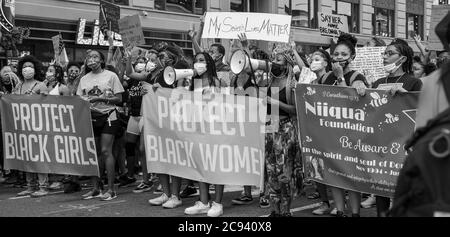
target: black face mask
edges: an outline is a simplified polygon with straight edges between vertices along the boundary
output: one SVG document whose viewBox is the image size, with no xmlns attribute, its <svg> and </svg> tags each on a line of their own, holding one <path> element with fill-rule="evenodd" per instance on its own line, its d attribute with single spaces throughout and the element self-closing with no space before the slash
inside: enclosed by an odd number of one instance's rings
<svg viewBox="0 0 450 237">
<path fill-rule="evenodd" d="M 286 66 L 274 63 L 272 64 L 271 73 L 276 77 L 278 77 L 282 75 L 286 70 Z"/>
<path fill-rule="evenodd" d="M 336 62 L 340 63 L 343 68 L 344 69 L 348 67 L 350 63 L 349 64 L 349 59 L 340 61 L 333 60 L 333 63 L 337 63 Z M 343 64 L 345 65 L 342 65 Z"/>
</svg>

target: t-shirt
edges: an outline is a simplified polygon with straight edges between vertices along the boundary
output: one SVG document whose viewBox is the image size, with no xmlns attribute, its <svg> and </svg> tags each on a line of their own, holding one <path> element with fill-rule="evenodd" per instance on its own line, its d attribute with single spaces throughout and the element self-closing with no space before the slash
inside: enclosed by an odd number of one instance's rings
<svg viewBox="0 0 450 237">
<path fill-rule="evenodd" d="M 117 75 L 113 72 L 106 70 L 102 70 L 104 71 L 98 74 L 94 74 L 91 72 L 82 77 L 79 84 L 77 91 L 77 95 L 87 99 L 90 96 L 94 96 L 107 97 L 115 95 L 124 92 L 124 89 Z M 106 113 L 116 108 L 116 106 L 112 104 L 107 104 L 103 102 L 96 102 L 91 104 L 91 109 L 96 110 L 103 113 Z"/>
<path fill-rule="evenodd" d="M 358 74 L 353 81 L 361 81 L 368 85 L 366 78 L 362 74 L 357 72 L 353 70 L 347 72 L 344 76 L 346 84 L 350 87 L 351 86 L 350 81 L 350 80 L 354 73 L 358 73 Z M 322 82 L 322 79 L 324 78 L 319 78 L 318 83 L 318 84 L 331 85 L 335 85 L 339 83 L 337 82 L 338 78 L 333 74 L 335 73 L 330 73 L 324 82 Z M 324 76 L 327 75 L 326 73 Z"/>
<path fill-rule="evenodd" d="M 416 118 L 416 128 L 424 127 L 429 120 L 435 117 L 449 107 L 449 104 L 445 92 L 444 87 L 440 80 L 441 74 L 442 72 L 440 68 L 428 76 L 424 78 L 423 90 L 422 91 L 419 98 L 418 108 Z"/>
<path fill-rule="evenodd" d="M 372 88 L 377 88 L 381 85 L 384 84 L 388 84 L 397 83 L 401 84 L 403 88 L 407 91 L 420 91 L 422 87 L 422 81 L 409 74 L 404 74 L 403 76 L 383 78 L 379 79 L 373 83 Z"/>
<path fill-rule="evenodd" d="M 141 107 L 142 103 L 142 97 L 144 94 L 143 82 L 134 79 L 130 79 L 129 81 L 128 79 L 128 91 L 130 110 L 130 115 L 133 116 L 140 116 Z"/>
</svg>

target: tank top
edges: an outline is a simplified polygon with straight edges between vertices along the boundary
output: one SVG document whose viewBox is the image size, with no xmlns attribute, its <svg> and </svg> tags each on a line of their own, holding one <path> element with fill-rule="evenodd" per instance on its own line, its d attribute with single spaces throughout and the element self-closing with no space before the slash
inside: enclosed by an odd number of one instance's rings
<svg viewBox="0 0 450 237">
<path fill-rule="evenodd" d="M 57 84 L 49 93 L 49 95 L 60 95 L 59 88 L 59 84 L 61 83 L 57 83 Z"/>
</svg>

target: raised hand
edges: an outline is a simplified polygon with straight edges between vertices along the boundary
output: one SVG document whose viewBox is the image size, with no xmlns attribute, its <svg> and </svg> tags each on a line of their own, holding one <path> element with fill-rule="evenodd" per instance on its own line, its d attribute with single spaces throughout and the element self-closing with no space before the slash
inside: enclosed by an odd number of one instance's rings
<svg viewBox="0 0 450 237">
<path fill-rule="evenodd" d="M 242 47 L 247 48 L 249 45 L 248 40 L 245 33 L 241 33 L 243 34 L 238 34 L 239 41 L 241 42 L 242 46 Z"/>
</svg>

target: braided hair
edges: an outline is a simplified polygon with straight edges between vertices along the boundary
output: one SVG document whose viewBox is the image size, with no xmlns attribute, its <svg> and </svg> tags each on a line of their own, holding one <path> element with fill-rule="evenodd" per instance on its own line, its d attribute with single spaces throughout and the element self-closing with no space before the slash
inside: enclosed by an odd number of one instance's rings
<svg viewBox="0 0 450 237">
<path fill-rule="evenodd" d="M 407 42 L 401 39 L 394 39 L 389 46 L 394 46 L 399 52 L 402 56 L 406 57 L 407 60 L 402 64 L 402 68 L 404 72 L 408 74 L 412 73 L 413 58 L 414 54 L 414 53 L 412 49 L 408 44 Z"/>
</svg>

